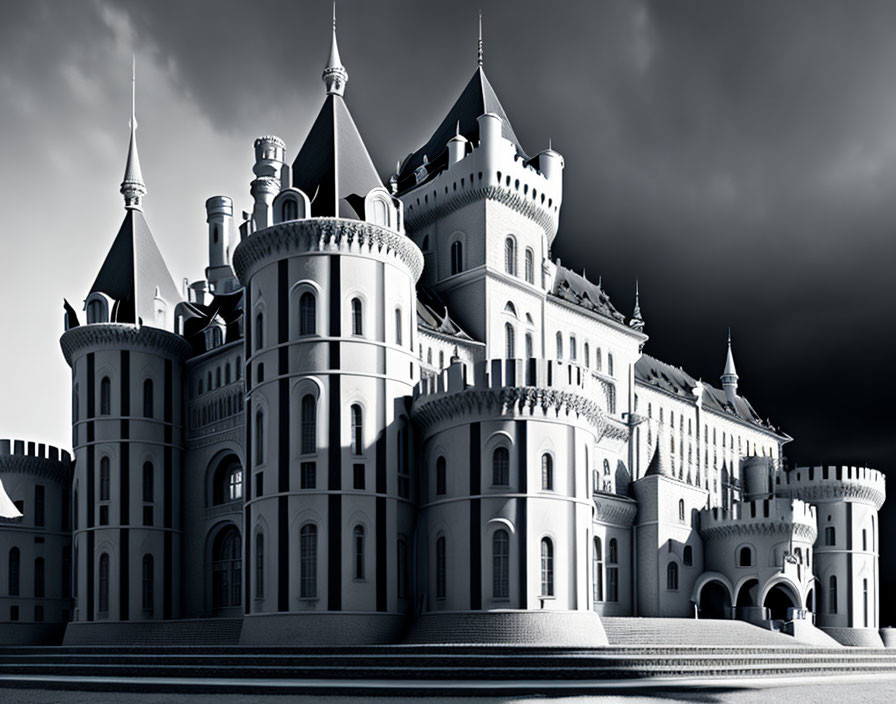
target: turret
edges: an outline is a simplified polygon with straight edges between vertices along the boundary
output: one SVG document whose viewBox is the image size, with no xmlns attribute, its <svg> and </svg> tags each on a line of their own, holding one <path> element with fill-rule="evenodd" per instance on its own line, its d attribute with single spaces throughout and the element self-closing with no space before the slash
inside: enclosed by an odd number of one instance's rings
<svg viewBox="0 0 896 704">
<path fill-rule="evenodd" d="M 459 162 L 465 157 L 468 141 L 464 136 L 460 134 L 459 124 L 458 122 L 457 133 L 448 141 L 449 166 Z"/>
<path fill-rule="evenodd" d="M 266 228 L 273 223 L 271 206 L 274 199 L 281 189 L 282 181 L 281 174 L 284 163 L 285 153 L 285 143 L 278 137 L 269 135 L 258 138 L 254 141 L 255 159 L 253 170 L 256 177 L 251 183 L 250 192 L 254 200 L 254 206 L 252 218 L 253 224 L 255 230 Z"/>
<path fill-rule="evenodd" d="M 550 148 L 538 153 L 537 158 L 538 168 L 542 173 L 546 179 L 551 180 L 562 175 L 565 164 L 564 160 L 561 154 Z"/>
<path fill-rule="evenodd" d="M 234 275 L 229 263 L 230 238 L 232 223 L 232 200 L 226 196 L 213 196 L 206 201 L 206 207 L 208 228 L 209 256 L 209 264 L 206 270 L 206 277 L 213 292 L 218 293 L 224 293 L 231 289 L 234 282 Z"/>
<path fill-rule="evenodd" d="M 484 153 L 484 163 L 487 167 L 496 161 L 498 154 L 499 144 L 502 137 L 502 121 L 501 117 L 494 113 L 489 112 L 478 117 L 477 120 L 479 127 L 480 147 Z"/>
<path fill-rule="evenodd" d="M 734 363 L 732 350 L 731 335 L 729 329 L 727 355 L 724 371 L 720 378 L 728 402 L 731 406 L 736 408 L 735 400 L 736 401 L 738 382 L 739 378 Z"/>
<path fill-rule="evenodd" d="M 327 64 L 322 74 L 322 79 L 325 83 L 327 94 L 343 95 L 348 79 L 348 72 L 342 64 L 339 53 L 336 35 L 336 27 L 335 4 L 334 2 L 333 13 L 331 46 Z"/>
</svg>

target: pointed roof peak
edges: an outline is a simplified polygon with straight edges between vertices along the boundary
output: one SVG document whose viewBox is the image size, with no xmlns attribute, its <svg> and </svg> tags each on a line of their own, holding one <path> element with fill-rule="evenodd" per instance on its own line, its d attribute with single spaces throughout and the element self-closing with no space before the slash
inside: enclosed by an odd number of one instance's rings
<svg viewBox="0 0 896 704">
<path fill-rule="evenodd" d="M 731 331 L 729 326 L 728 335 L 727 353 L 725 366 L 722 378 L 723 384 L 728 383 L 732 383 L 736 384 L 738 377 L 735 366 L 733 357 L 732 346 Z"/>
<path fill-rule="evenodd" d="M 477 63 L 479 67 L 483 67 L 483 45 L 482 22 L 482 12 L 480 8 L 478 15 L 478 27 L 479 31 L 478 38 L 478 44 Z"/>
<path fill-rule="evenodd" d="M 663 476 L 671 476 L 668 466 L 665 449 L 668 445 L 668 442 L 664 424 L 660 423 L 657 427 L 655 450 L 644 476 L 650 476 L 654 475 Z"/>
<path fill-rule="evenodd" d="M 136 141 L 136 133 L 137 125 L 135 104 L 136 88 L 136 60 L 134 55 L 132 62 L 132 108 L 130 122 L 130 137 L 127 161 L 124 177 L 120 187 L 120 192 L 124 196 L 125 208 L 129 210 L 142 210 L 142 199 L 146 194 L 147 190 L 142 175 Z"/>
<path fill-rule="evenodd" d="M 322 74 L 322 79 L 326 87 L 327 94 L 343 95 L 348 79 L 348 72 L 342 64 L 339 52 L 336 31 L 336 5 L 334 1 L 333 5 L 332 24 L 332 33 L 330 51 L 327 64 Z"/>
<path fill-rule="evenodd" d="M 639 283 L 636 277 L 635 286 L 635 299 L 633 311 L 629 325 L 633 328 L 640 329 L 644 327 L 644 321 L 641 313 L 639 297 Z"/>
</svg>

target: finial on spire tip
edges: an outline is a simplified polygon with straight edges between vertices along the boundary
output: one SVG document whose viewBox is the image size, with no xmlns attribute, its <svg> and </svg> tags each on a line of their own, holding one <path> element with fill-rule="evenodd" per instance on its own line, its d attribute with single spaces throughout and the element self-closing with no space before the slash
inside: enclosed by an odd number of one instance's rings
<svg viewBox="0 0 896 704">
<path fill-rule="evenodd" d="M 480 8 L 479 13 L 479 24 L 478 47 L 478 66 L 483 67 L 483 48 L 482 25 L 482 12 Z"/>
<path fill-rule="evenodd" d="M 125 172 L 120 188 L 120 192 L 124 197 L 126 210 L 142 210 L 142 198 L 147 193 L 142 175 L 136 141 L 136 130 L 137 126 L 136 113 L 136 59 L 134 54 L 132 60 L 132 108 L 130 122 L 130 139 Z"/>
</svg>

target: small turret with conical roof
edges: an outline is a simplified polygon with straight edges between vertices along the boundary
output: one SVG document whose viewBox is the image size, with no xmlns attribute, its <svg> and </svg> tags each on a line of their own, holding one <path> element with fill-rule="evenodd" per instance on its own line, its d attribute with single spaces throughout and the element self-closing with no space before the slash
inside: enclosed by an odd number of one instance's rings
<svg viewBox="0 0 896 704">
<path fill-rule="evenodd" d="M 334 94 L 342 96 L 348 81 L 348 73 L 346 69 L 342 64 L 339 53 L 336 32 L 336 8 L 333 2 L 332 33 L 330 52 L 327 64 L 322 74 L 322 79 L 326 86 L 327 94 Z"/>
<path fill-rule="evenodd" d="M 720 378 L 728 402 L 732 407 L 736 408 L 736 401 L 739 376 L 736 371 L 732 350 L 731 333 L 729 328 L 728 339 L 727 356 L 724 371 Z"/>
<path fill-rule="evenodd" d="M 629 326 L 634 329 L 640 330 L 644 328 L 645 323 L 642 316 L 640 307 L 639 296 L 639 286 L 636 278 L 636 283 L 635 300 L 633 312 L 629 322 Z"/>
<path fill-rule="evenodd" d="M 130 122 L 130 140 L 126 167 L 123 180 L 120 187 L 120 191 L 124 197 L 125 209 L 142 211 L 142 198 L 146 195 L 147 191 L 142 175 L 136 140 L 137 123 L 135 109 L 136 80 L 135 63 L 135 57 L 132 64 L 132 110 Z"/>
</svg>

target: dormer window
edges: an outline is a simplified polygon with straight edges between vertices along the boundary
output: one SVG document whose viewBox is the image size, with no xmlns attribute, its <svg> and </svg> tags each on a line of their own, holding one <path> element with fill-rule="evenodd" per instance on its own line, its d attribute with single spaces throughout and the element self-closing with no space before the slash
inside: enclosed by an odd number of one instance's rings
<svg viewBox="0 0 896 704">
<path fill-rule="evenodd" d="M 92 324 L 105 323 L 109 322 L 109 307 L 107 299 L 102 293 L 93 293 L 88 298 L 86 307 L 87 315 L 87 323 Z"/>
</svg>

